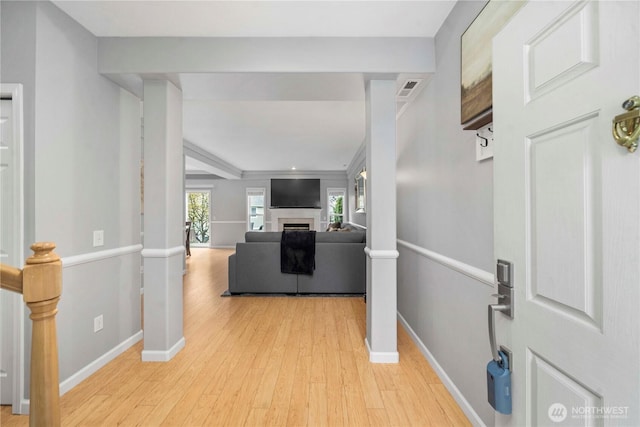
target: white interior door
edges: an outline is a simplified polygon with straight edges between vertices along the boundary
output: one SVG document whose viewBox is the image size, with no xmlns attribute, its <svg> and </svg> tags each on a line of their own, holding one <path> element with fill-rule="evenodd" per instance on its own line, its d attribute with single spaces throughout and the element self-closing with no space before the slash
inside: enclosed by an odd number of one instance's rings
<svg viewBox="0 0 640 427">
<path fill-rule="evenodd" d="M 13 132 L 12 101 L 3 99 L 0 103 L 0 191 L 2 195 L 2 202 L 0 206 L 0 263 L 17 266 L 13 228 L 14 214 L 14 197 L 15 187 L 14 170 L 17 166 L 16 149 L 14 145 Z M 15 295 L 8 291 L 0 290 L 0 388 L 0 404 L 5 405 L 12 404 L 13 394 L 13 324 Z"/>
<path fill-rule="evenodd" d="M 512 378 L 513 415 L 495 417 L 498 425 L 529 426 L 562 425 L 640 425 L 640 215 L 640 153 L 632 154 L 616 144 L 611 135 L 612 117 L 623 112 L 622 101 L 640 93 L 640 1 L 552 1 L 529 1 L 494 40 L 493 59 L 495 151 L 494 162 L 495 257 L 514 262 L 514 320 L 498 314 L 498 341 L 514 351 Z"/>
<path fill-rule="evenodd" d="M 22 179 L 22 129 L 21 86 L 13 84 L 0 84 L 0 167 L 0 262 L 17 267 L 22 268 L 24 262 L 22 242 L 23 238 Z M 21 295 L 0 289 L 0 404 L 12 404 L 14 413 L 21 413 L 22 367 L 22 351 L 20 347 L 24 312 L 24 306 Z"/>
</svg>

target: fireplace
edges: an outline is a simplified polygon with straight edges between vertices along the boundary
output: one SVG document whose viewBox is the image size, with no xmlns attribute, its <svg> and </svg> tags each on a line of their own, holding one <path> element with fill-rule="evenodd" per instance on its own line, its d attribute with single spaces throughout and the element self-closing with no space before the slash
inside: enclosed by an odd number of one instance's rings
<svg viewBox="0 0 640 427">
<path fill-rule="evenodd" d="M 286 231 L 309 231 L 310 229 L 310 225 L 307 221 L 307 223 L 284 223 L 283 226 L 283 230 Z"/>
<path fill-rule="evenodd" d="M 295 229 L 298 230 L 315 230 L 315 222 L 313 218 L 297 218 L 288 217 L 284 218 L 279 218 L 276 224 L 277 226 L 277 231 L 282 231 L 286 229 L 291 230 Z"/>
<path fill-rule="evenodd" d="M 279 209 L 273 208 L 270 209 L 271 219 L 271 231 L 283 231 L 285 224 L 293 224 L 298 226 L 303 225 L 305 230 L 311 230 L 320 231 L 321 209 L 311 209 L 293 208 Z"/>
</svg>

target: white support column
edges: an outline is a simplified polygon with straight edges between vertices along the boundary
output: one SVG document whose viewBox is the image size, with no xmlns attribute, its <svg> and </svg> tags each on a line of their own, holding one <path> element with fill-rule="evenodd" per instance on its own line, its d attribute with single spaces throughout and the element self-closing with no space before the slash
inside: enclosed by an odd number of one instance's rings
<svg viewBox="0 0 640 427">
<path fill-rule="evenodd" d="M 400 360 L 397 348 L 397 261 L 398 253 L 396 244 L 396 84 L 395 80 L 372 80 L 367 83 L 366 92 L 366 158 L 367 180 L 366 184 L 367 252 L 367 334 L 366 341 L 371 363 L 396 363 Z"/>
<path fill-rule="evenodd" d="M 182 100 L 182 92 L 167 80 L 144 80 L 144 248 L 142 252 L 144 267 L 144 348 L 142 354 L 142 361 L 168 361 L 185 346 L 183 331 L 183 286 L 184 232 L 183 193 Z"/>
</svg>

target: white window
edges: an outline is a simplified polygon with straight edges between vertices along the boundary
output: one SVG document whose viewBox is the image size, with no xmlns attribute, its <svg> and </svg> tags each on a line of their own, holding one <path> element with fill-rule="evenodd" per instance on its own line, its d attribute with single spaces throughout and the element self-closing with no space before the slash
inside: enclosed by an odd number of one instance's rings
<svg viewBox="0 0 640 427">
<path fill-rule="evenodd" d="M 246 192 L 247 196 L 247 229 L 250 231 L 265 231 L 265 188 L 247 188 Z"/>
<path fill-rule="evenodd" d="M 344 217 L 346 194 L 346 188 L 329 188 L 327 191 L 327 203 L 328 207 L 327 211 L 328 215 L 328 223 L 344 222 Z"/>
</svg>

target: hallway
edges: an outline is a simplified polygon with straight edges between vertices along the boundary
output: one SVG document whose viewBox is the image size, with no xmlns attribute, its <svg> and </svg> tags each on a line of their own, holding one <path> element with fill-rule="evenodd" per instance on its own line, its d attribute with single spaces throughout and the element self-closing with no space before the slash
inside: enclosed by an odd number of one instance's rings
<svg viewBox="0 0 640 427">
<path fill-rule="evenodd" d="M 462 426 L 470 423 L 401 326 L 398 331 L 400 363 L 396 365 L 370 364 L 364 343 L 365 325 L 365 305 L 362 298 L 278 297 L 219 297 L 227 286 L 227 258 L 231 250 L 194 248 L 188 261 L 184 284 L 184 319 L 186 347 L 169 363 L 141 363 L 142 341 L 135 345 L 61 398 L 62 424 L 66 426 L 83 425 L 163 425 L 296 426 L 317 425 Z M 9 415 L 8 407 L 2 407 L 1 426 L 28 425 L 28 417 Z"/>
</svg>

